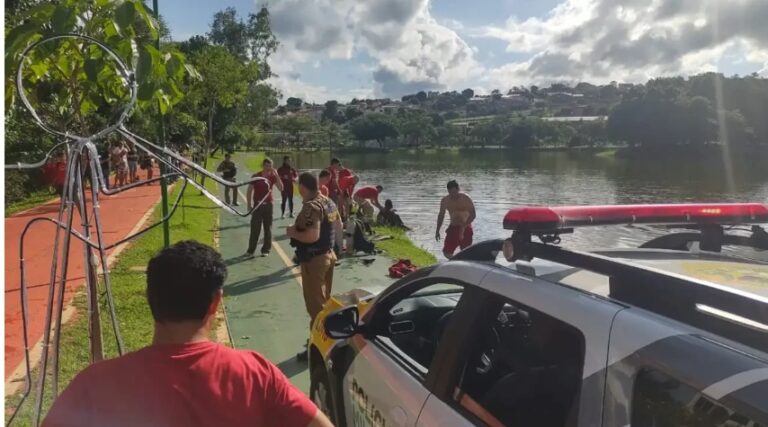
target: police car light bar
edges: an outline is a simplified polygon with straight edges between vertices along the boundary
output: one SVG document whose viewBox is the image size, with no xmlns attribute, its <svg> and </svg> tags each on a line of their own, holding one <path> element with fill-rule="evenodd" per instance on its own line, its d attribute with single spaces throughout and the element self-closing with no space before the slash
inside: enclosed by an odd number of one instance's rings
<svg viewBox="0 0 768 427">
<path fill-rule="evenodd" d="M 732 204 L 676 204 L 630 205 L 579 206 L 543 207 L 525 207 L 510 209 L 504 218 L 503 225 L 506 230 L 523 230 L 543 232 L 575 227 L 609 225 L 634 224 L 680 225 L 687 224 L 712 224 L 723 225 L 768 223 L 768 206 L 756 203 L 736 203 Z"/>
</svg>

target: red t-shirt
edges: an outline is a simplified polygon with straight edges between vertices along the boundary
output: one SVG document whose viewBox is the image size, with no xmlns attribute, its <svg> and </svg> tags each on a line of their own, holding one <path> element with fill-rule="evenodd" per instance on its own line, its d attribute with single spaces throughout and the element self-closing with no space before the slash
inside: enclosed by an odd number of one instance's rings
<svg viewBox="0 0 768 427">
<path fill-rule="evenodd" d="M 351 170 L 344 168 L 338 172 L 338 180 L 340 189 L 350 194 L 352 193 L 355 185 L 354 179 L 354 175 Z"/>
<path fill-rule="evenodd" d="M 373 186 L 366 186 L 362 187 L 354 193 L 354 196 L 364 199 L 375 200 L 378 204 L 378 198 L 379 192 L 377 188 Z"/>
<path fill-rule="evenodd" d="M 213 342 L 201 342 L 188 344 L 151 346 L 118 358 L 93 364 L 78 374 L 55 402 L 42 426 L 291 426 L 304 427 L 310 423 L 317 413 L 317 408 L 303 393 L 293 386 L 279 369 L 256 352 L 235 350 Z"/>
<path fill-rule="evenodd" d="M 284 165 L 277 169 L 278 176 L 279 175 L 285 190 L 293 188 L 293 183 L 298 177 L 297 170 L 290 166 Z"/>
<path fill-rule="evenodd" d="M 251 186 L 253 189 L 253 201 L 254 205 L 258 204 L 265 196 L 264 204 L 272 204 L 273 200 L 272 194 L 270 190 L 275 184 L 277 182 L 277 178 L 274 174 L 270 174 L 267 178 L 269 182 L 269 186 L 265 181 L 258 181 L 251 184 Z M 259 172 L 255 174 L 254 173 L 253 177 L 259 177 L 263 176 L 262 172 Z"/>
</svg>

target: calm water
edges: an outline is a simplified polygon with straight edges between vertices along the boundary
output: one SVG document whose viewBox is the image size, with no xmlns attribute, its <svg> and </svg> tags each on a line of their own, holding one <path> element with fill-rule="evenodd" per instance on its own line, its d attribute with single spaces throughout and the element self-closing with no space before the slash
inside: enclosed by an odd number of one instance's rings
<svg viewBox="0 0 768 427">
<path fill-rule="evenodd" d="M 475 241 L 492 238 L 507 237 L 510 233 L 502 229 L 502 219 L 508 208 L 524 205 L 607 204 L 691 202 L 768 202 L 768 160 L 743 162 L 734 166 L 733 176 L 728 178 L 722 161 L 714 159 L 709 161 L 693 160 L 684 161 L 663 159 L 632 161 L 581 154 L 550 152 L 521 154 L 497 150 L 470 150 L 423 153 L 349 154 L 341 156 L 343 162 L 360 176 L 362 185 L 381 184 L 384 188 L 383 199 L 392 199 L 404 222 L 413 229 L 411 236 L 416 243 L 436 254 L 440 254 L 441 244 L 433 241 L 440 198 L 446 194 L 445 183 L 454 178 L 474 200 L 477 210 L 477 219 L 474 225 Z M 634 247 L 663 232 L 649 227 L 609 227 L 577 230 L 574 234 L 563 238 L 563 245 L 581 249 L 601 247 Z M 301 154 L 296 160 L 299 169 L 318 169 L 328 164 L 330 156 L 326 153 Z"/>
</svg>

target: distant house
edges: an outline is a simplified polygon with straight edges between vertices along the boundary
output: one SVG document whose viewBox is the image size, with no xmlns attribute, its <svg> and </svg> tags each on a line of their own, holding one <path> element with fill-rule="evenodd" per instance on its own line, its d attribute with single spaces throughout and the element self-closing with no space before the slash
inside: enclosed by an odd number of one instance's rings
<svg viewBox="0 0 768 427">
<path fill-rule="evenodd" d="M 554 92 L 549 94 L 548 100 L 553 103 L 568 103 L 572 102 L 577 101 L 585 96 L 582 94 L 566 92 Z"/>
<path fill-rule="evenodd" d="M 532 104 L 529 98 L 520 94 L 509 94 L 507 95 L 502 95 L 501 98 L 497 101 L 508 107 L 513 108 L 519 108 L 517 109 L 527 108 Z"/>
<path fill-rule="evenodd" d="M 306 116 L 317 121 L 321 121 L 325 109 L 324 105 L 314 104 L 304 104 L 301 110 L 296 113 L 297 114 Z"/>
</svg>

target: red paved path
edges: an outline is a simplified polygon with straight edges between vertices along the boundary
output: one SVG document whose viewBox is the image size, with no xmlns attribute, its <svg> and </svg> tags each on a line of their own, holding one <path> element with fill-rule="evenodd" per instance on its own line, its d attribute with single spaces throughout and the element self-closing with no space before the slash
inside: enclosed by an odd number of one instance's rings
<svg viewBox="0 0 768 427">
<path fill-rule="evenodd" d="M 24 228 L 29 220 L 39 216 L 56 217 L 59 209 L 59 200 L 29 210 L 5 219 L 5 380 L 23 360 L 24 354 L 20 294 L 19 239 Z M 30 348 L 42 338 L 44 327 L 55 226 L 48 222 L 38 222 L 28 231 L 25 243 L 25 250 L 28 297 L 28 320 Z M 160 199 L 159 185 L 154 184 L 150 186 L 142 186 L 111 197 L 100 196 L 101 215 L 104 237 L 107 244 L 117 241 L 127 236 L 149 209 Z M 67 290 L 65 301 L 69 302 L 84 281 L 83 244 L 73 237 L 70 253 Z M 76 213 L 73 226 L 81 231 L 80 218 Z"/>
</svg>

